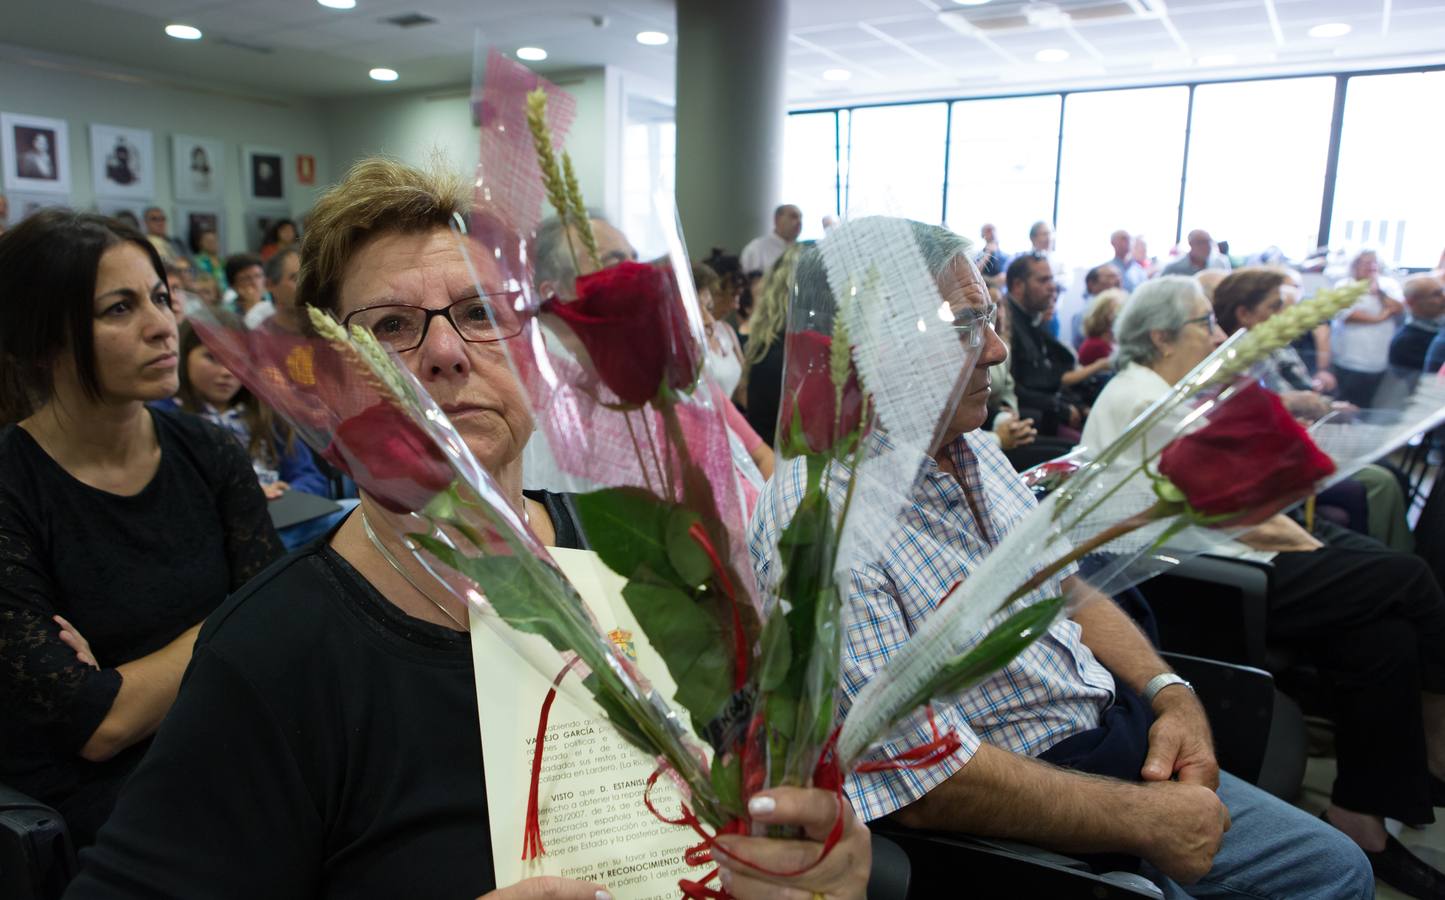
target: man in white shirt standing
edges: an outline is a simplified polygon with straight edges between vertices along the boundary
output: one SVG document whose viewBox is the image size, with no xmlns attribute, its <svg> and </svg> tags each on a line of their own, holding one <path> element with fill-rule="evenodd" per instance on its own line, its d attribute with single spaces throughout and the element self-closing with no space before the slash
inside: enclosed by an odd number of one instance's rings
<svg viewBox="0 0 1445 900">
<path fill-rule="evenodd" d="M 786 250 L 796 243 L 802 227 L 802 213 L 798 206 L 784 203 L 775 210 L 773 231 L 753 239 L 743 249 L 739 260 L 744 272 L 760 271 L 767 273 Z"/>
</svg>

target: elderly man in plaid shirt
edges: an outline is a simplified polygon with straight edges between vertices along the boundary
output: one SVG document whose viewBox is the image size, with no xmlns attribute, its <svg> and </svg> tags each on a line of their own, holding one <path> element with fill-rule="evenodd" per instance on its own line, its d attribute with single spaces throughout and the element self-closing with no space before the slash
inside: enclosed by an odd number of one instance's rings
<svg viewBox="0 0 1445 900">
<path fill-rule="evenodd" d="M 1141 631 L 1108 597 L 1096 597 L 976 689 L 935 700 L 938 727 L 955 731 L 963 747 L 945 762 L 930 768 L 852 775 L 845 792 L 861 818 L 872 821 L 888 816 L 907 826 L 1021 840 L 1064 852 L 1120 855 L 1142 859 L 1141 871 L 1171 897 L 1370 898 L 1374 892 L 1370 866 L 1358 846 L 1333 828 L 1217 768 L 1207 719 L 1189 684 L 1173 677 Z M 875 562 L 852 571 L 848 595 L 840 715 L 935 606 L 1034 505 L 1034 500 L 990 436 L 978 432 L 986 418 L 990 365 L 1006 360 L 1007 349 L 988 323 L 984 349 L 932 461 L 916 483 L 904 527 Z M 776 580 L 775 539 L 804 494 L 802 458 L 782 465 L 761 496 L 752 525 L 751 551 L 761 584 Z M 941 229 L 935 240 L 948 248 L 921 247 L 945 298 L 961 320 L 987 318 L 989 301 L 976 268 L 947 242 L 959 239 Z M 933 738 L 921 713 L 872 753 L 885 759 Z M 797 278 L 821 277 L 821 267 L 803 260 Z M 843 473 L 834 471 L 828 484 L 841 493 L 846 484 Z M 868 439 L 886 445 L 887 434 L 875 433 Z M 1058 594 L 1056 582 L 1040 590 Z"/>
</svg>

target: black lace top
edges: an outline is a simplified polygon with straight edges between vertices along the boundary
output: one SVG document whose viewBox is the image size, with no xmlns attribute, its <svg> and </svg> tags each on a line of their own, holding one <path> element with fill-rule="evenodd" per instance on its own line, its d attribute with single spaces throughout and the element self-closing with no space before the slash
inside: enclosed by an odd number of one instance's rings
<svg viewBox="0 0 1445 900">
<path fill-rule="evenodd" d="M 19 426 L 0 428 L 0 711 L 0 780 L 63 809 L 67 799 L 115 766 L 94 766 L 77 754 L 110 709 L 123 679 L 115 667 L 156 651 L 205 618 L 226 596 L 283 554 L 246 452 L 229 435 L 194 415 L 151 410 L 161 451 L 160 467 L 148 485 L 134 496 L 119 496 L 89 486 L 72 477 Z M 59 640 L 54 614 L 65 616 L 89 642 L 101 670 L 79 664 L 73 651 Z"/>
<path fill-rule="evenodd" d="M 176 702 L 144 760 L 134 772 L 94 847 L 83 854 L 81 875 L 70 886 L 65 900 L 189 900 L 197 897 L 277 900 L 470 899 L 495 888 L 471 646 L 468 634 L 412 617 L 385 598 L 323 540 L 292 554 L 251 582 L 206 620 Z M 560 547 L 584 546 L 564 495 L 528 493 L 546 506 Z"/>
</svg>

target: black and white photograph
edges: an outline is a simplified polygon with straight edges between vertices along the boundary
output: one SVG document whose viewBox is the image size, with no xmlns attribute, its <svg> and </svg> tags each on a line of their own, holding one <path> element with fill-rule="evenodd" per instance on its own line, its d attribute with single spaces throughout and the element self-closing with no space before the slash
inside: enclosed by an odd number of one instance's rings
<svg viewBox="0 0 1445 900">
<path fill-rule="evenodd" d="M 271 148 L 248 146 L 243 149 L 247 199 L 259 203 L 276 203 L 285 200 L 285 165 L 286 157 L 283 151 Z"/>
<path fill-rule="evenodd" d="M 222 198 L 224 189 L 225 145 L 221 140 L 177 134 L 172 136 L 172 163 L 174 196 L 179 201 L 206 201 L 219 202 Z"/>
<path fill-rule="evenodd" d="M 153 136 L 150 130 L 100 124 L 90 124 L 91 164 L 94 192 L 97 197 L 148 200 L 155 196 L 155 168 Z"/>
<path fill-rule="evenodd" d="M 4 185 L 7 191 L 70 194 L 68 127 L 62 120 L 6 112 L 0 114 L 0 158 L 4 164 Z"/>
</svg>

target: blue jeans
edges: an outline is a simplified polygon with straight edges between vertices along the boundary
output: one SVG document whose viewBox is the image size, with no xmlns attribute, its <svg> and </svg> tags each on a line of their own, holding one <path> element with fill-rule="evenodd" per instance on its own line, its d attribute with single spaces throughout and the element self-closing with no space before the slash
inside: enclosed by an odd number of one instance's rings
<svg viewBox="0 0 1445 900">
<path fill-rule="evenodd" d="M 1218 794 L 1233 818 L 1210 872 L 1197 883 L 1185 887 L 1174 882 L 1145 862 L 1140 872 L 1160 886 L 1168 900 L 1187 898 L 1249 898 L 1253 900 L 1291 900 L 1297 898 L 1324 900 L 1372 900 L 1375 888 L 1371 867 L 1362 850 L 1345 835 L 1324 822 L 1227 773 L 1221 772 Z"/>
</svg>

